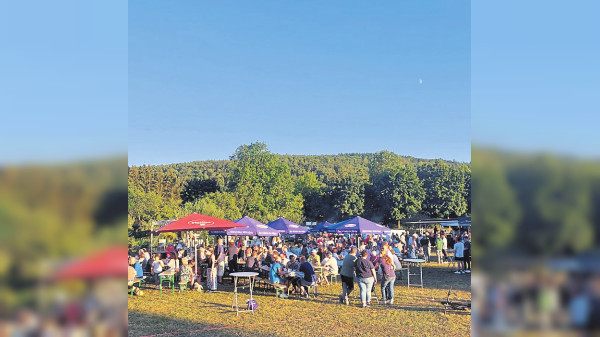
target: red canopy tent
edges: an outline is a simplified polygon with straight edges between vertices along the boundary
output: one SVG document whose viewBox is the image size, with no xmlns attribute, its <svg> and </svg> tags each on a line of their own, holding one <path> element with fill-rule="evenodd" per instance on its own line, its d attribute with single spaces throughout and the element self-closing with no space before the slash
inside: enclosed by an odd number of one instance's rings
<svg viewBox="0 0 600 337">
<path fill-rule="evenodd" d="M 111 277 L 125 277 L 127 274 L 127 264 L 128 252 L 126 247 L 113 247 L 108 249 L 104 250 L 85 258 L 80 259 L 69 264 L 62 268 L 54 275 L 54 279 L 58 280 L 77 279 L 87 280 Z"/>
<path fill-rule="evenodd" d="M 189 231 L 223 231 L 231 228 L 240 227 L 245 227 L 247 226 L 230 221 L 201 214 L 193 213 L 192 214 L 170 223 L 154 231 L 157 233 Z M 197 266 L 197 244 L 194 244 L 194 252 L 195 262 Z"/>
<path fill-rule="evenodd" d="M 243 225 L 230 221 L 205 215 L 196 213 L 192 213 L 192 214 L 170 223 L 154 231 L 157 233 L 189 231 L 220 230 L 225 230 L 236 227 L 246 227 Z"/>
</svg>

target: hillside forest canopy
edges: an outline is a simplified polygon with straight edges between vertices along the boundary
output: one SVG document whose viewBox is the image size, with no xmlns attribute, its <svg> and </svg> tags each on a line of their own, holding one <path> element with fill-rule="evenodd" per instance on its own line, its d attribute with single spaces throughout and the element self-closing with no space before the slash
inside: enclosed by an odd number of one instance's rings
<svg viewBox="0 0 600 337">
<path fill-rule="evenodd" d="M 361 216 L 394 228 L 400 220 L 427 218 L 447 218 L 470 214 L 471 197 L 470 192 L 471 169 L 469 163 L 440 160 L 429 160 L 403 156 L 387 151 L 359 154 L 319 155 L 280 155 L 271 153 L 263 142 L 239 146 L 228 160 L 214 160 L 164 165 L 129 166 L 128 175 L 129 231 L 148 230 L 153 221 L 179 218 L 193 212 L 234 220 L 246 215 L 265 223 L 282 216 L 298 223 L 328 221 L 333 223 L 355 216 Z"/>
</svg>

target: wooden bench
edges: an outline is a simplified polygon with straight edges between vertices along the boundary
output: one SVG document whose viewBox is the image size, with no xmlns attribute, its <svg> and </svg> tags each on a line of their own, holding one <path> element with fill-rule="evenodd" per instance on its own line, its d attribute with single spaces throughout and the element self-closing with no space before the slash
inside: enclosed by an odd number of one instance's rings
<svg viewBox="0 0 600 337">
<path fill-rule="evenodd" d="M 310 294 L 310 290 L 313 289 L 313 295 L 315 298 L 318 297 L 318 283 L 316 282 L 309 285 L 301 285 L 301 289 L 299 293 L 299 294 L 301 297 L 305 286 L 307 289 L 306 298 L 309 298 Z"/>
<path fill-rule="evenodd" d="M 285 291 L 287 287 L 285 285 L 278 283 L 269 283 L 270 287 L 271 287 L 275 290 L 276 296 L 277 297 L 279 297 L 284 294 Z"/>
<path fill-rule="evenodd" d="M 187 290 L 187 283 L 189 282 L 180 282 L 178 283 L 179 289 L 179 293 L 181 293 L 183 291 Z"/>
<path fill-rule="evenodd" d="M 128 288 L 130 285 L 131 289 L 131 295 L 134 295 L 135 284 L 137 284 L 139 289 L 140 287 L 141 289 L 141 284 L 146 278 L 146 276 L 145 276 L 141 278 L 137 278 L 137 277 L 133 280 L 128 280 Z"/>
</svg>

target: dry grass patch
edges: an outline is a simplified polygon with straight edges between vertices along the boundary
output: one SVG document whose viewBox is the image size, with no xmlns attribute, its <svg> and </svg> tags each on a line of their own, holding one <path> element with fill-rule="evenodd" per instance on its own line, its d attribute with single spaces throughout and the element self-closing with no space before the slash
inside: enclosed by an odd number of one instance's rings
<svg viewBox="0 0 600 337">
<path fill-rule="evenodd" d="M 320 297 L 301 300 L 293 296 L 289 299 L 276 298 L 274 293 L 257 293 L 254 297 L 260 307 L 256 313 L 241 313 L 238 317 L 231 308 L 233 301 L 233 287 L 228 284 L 220 287 L 217 293 L 208 294 L 190 291 L 172 296 L 171 291 L 163 291 L 162 297 L 157 290 L 146 289 L 143 297 L 129 297 L 129 336 L 146 336 L 160 334 L 168 336 L 330 336 L 351 335 L 355 336 L 368 335 L 372 336 L 399 335 L 439 336 L 447 335 L 470 336 L 470 311 L 450 312 L 445 316 L 440 301 L 445 299 L 449 288 L 453 286 L 453 297 L 470 300 L 470 276 L 450 274 L 445 265 L 427 264 L 423 270 L 425 288 L 407 288 L 405 280 L 396 282 L 394 306 L 375 304 L 369 309 L 359 308 L 360 301 L 357 297 L 349 307 L 338 303 L 338 296 L 341 292 L 341 284 L 337 283 L 327 287 L 319 287 Z M 242 303 L 250 296 L 246 293 L 240 293 L 239 298 Z M 352 294 L 358 297 L 358 286 Z M 380 289 L 378 284 L 377 293 L 380 297 Z"/>
</svg>

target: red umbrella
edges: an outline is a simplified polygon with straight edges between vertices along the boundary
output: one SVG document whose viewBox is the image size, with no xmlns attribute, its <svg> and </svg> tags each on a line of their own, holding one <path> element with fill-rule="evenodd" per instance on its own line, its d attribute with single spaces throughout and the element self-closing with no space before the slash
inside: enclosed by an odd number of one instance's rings
<svg viewBox="0 0 600 337">
<path fill-rule="evenodd" d="M 155 233 L 168 232 L 192 231 L 213 230 L 225 230 L 236 227 L 245 227 L 244 225 L 235 223 L 234 222 L 197 213 L 194 213 L 175 221 L 156 230 Z"/>
<path fill-rule="evenodd" d="M 128 252 L 126 247 L 112 247 L 82 259 L 73 262 L 60 269 L 53 277 L 58 280 L 73 279 L 94 279 L 110 277 L 125 277 L 128 271 L 127 264 Z"/>
</svg>

